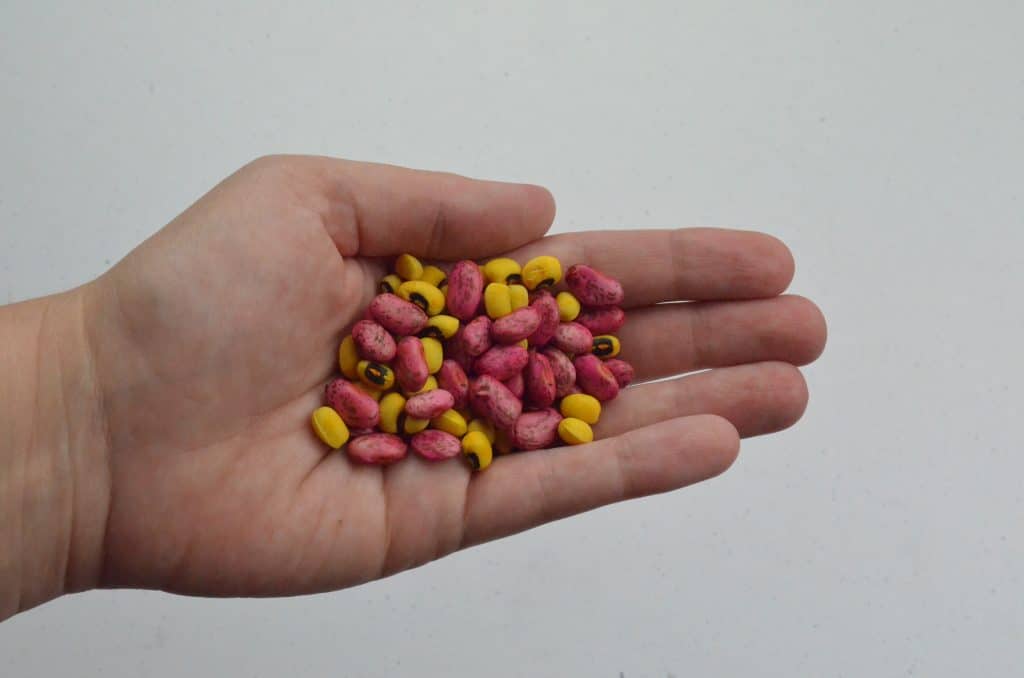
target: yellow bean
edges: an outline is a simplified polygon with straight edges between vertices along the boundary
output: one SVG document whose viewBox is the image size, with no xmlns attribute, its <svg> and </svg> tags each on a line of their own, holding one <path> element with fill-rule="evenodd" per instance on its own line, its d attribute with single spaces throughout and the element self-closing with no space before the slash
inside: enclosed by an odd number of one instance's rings
<svg viewBox="0 0 1024 678">
<path fill-rule="evenodd" d="M 487 468 L 491 463 L 493 459 L 493 452 L 491 443 L 483 433 L 478 431 L 471 431 L 462 438 L 461 444 L 463 453 L 471 467 L 476 470 L 482 470 Z"/>
<path fill-rule="evenodd" d="M 531 260 L 524 265 L 522 271 L 522 282 L 530 291 L 551 286 L 556 284 L 562 279 L 562 267 L 558 259 L 552 256 L 540 256 Z"/>
<path fill-rule="evenodd" d="M 512 311 L 514 311 L 529 305 L 530 301 L 529 296 L 529 292 L 526 287 L 521 284 L 510 284 L 509 289 Z"/>
<path fill-rule="evenodd" d="M 460 438 L 467 433 L 467 423 L 464 417 L 454 409 L 450 409 L 431 420 L 431 425 L 436 429 L 442 430 L 455 436 Z"/>
<path fill-rule="evenodd" d="M 594 435 L 590 425 L 584 421 L 576 418 L 568 417 L 561 420 L 558 426 L 558 433 L 562 441 L 570 445 L 576 445 L 588 443 L 593 441 Z"/>
<path fill-rule="evenodd" d="M 580 393 L 565 396 L 562 400 L 560 406 L 560 411 L 564 417 L 580 419 L 588 424 L 595 424 L 599 421 L 601 413 L 601 402 L 596 398 L 587 394 Z"/>
<path fill-rule="evenodd" d="M 510 258 L 497 258 L 486 263 L 483 268 L 483 272 L 486 280 L 510 285 L 517 284 L 521 281 L 521 267 L 518 262 Z"/>
<path fill-rule="evenodd" d="M 334 449 L 338 449 L 346 443 L 350 434 L 346 425 L 339 414 L 332 408 L 324 406 L 314 410 L 311 419 L 313 428 L 318 437 L 326 444 Z"/>
<path fill-rule="evenodd" d="M 437 315 L 443 311 L 445 303 L 445 296 L 438 288 L 426 282 L 419 280 L 405 281 L 399 286 L 396 293 L 400 297 L 417 305 L 430 316 Z"/>
<path fill-rule="evenodd" d="M 358 352 L 353 338 L 349 335 L 344 338 L 339 347 L 339 366 L 342 373 L 348 379 L 353 380 L 357 378 L 357 367 L 359 360 Z"/>
<path fill-rule="evenodd" d="M 493 425 L 489 420 L 481 418 L 474 418 L 469 423 L 467 429 L 470 432 L 478 431 L 485 435 L 489 442 L 494 443 L 496 434 Z"/>
<path fill-rule="evenodd" d="M 395 266 L 395 272 L 404 280 L 419 280 L 423 274 L 424 270 L 420 261 L 414 256 L 410 254 L 403 254 L 396 259 Z"/>
<path fill-rule="evenodd" d="M 423 268 L 423 272 L 419 279 L 432 285 L 439 288 L 443 286 L 447 279 L 447 274 L 441 269 L 432 265 L 428 265 Z"/>
<path fill-rule="evenodd" d="M 490 318 L 495 319 L 505 316 L 512 312 L 512 304 L 509 286 L 503 283 L 489 283 L 485 289 L 484 294 L 484 303 L 487 314 Z"/>
<path fill-rule="evenodd" d="M 428 337 L 419 338 L 423 346 L 424 354 L 428 367 L 429 374 L 435 374 L 440 370 L 444 357 L 442 343 L 436 339 Z"/>
<path fill-rule="evenodd" d="M 371 388 L 383 391 L 390 389 L 394 383 L 395 377 L 393 370 L 385 364 L 362 360 L 357 364 L 357 374 L 360 381 Z"/>
<path fill-rule="evenodd" d="M 579 302 L 571 292 L 562 291 L 556 297 L 556 301 L 558 305 L 560 320 L 563 322 L 571 322 L 577 318 L 581 310 L 581 306 Z"/>
</svg>

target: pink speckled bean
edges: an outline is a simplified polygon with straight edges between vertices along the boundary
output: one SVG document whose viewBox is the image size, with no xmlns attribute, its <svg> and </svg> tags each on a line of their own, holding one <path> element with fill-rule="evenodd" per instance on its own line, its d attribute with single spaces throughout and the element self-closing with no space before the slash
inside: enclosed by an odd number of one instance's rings
<svg viewBox="0 0 1024 678">
<path fill-rule="evenodd" d="M 476 359 L 474 366 L 476 373 L 482 375 L 489 375 L 499 380 L 509 379 L 524 368 L 528 361 L 528 353 L 526 349 L 517 345 L 509 346 L 495 346 Z"/>
<path fill-rule="evenodd" d="M 544 355 L 533 349 L 530 353 L 529 361 L 524 371 L 526 390 L 526 402 L 535 407 L 549 407 L 554 401 L 557 391 L 557 386 L 553 368 L 550 360 Z"/>
<path fill-rule="evenodd" d="M 354 325 L 351 333 L 359 354 L 364 359 L 372 361 L 385 363 L 389 362 L 394 358 L 396 350 L 396 342 L 389 332 L 382 326 L 373 320 L 361 320 Z"/>
<path fill-rule="evenodd" d="M 615 358 L 604 361 L 605 366 L 614 376 L 620 388 L 625 388 L 633 381 L 635 374 L 633 366 L 625 360 Z"/>
<path fill-rule="evenodd" d="M 617 306 L 611 306 L 600 308 L 584 308 L 574 321 L 579 323 L 591 331 L 593 335 L 608 334 L 614 334 L 621 328 L 625 321 L 625 313 L 623 309 Z"/>
<path fill-rule="evenodd" d="M 491 334 L 492 322 L 490 318 L 486 316 L 478 316 L 464 326 L 461 331 L 461 340 L 467 355 L 474 358 L 482 354 L 492 346 Z"/>
<path fill-rule="evenodd" d="M 607 401 L 615 398 L 619 391 L 619 385 L 614 375 L 600 358 L 591 354 L 576 357 L 574 364 L 577 375 L 577 383 L 584 392 L 602 401 Z"/>
<path fill-rule="evenodd" d="M 470 401 L 473 411 L 480 416 L 487 418 L 499 429 L 510 430 L 522 411 L 522 403 L 501 381 L 489 375 L 482 375 L 473 381 L 470 388 Z"/>
<path fill-rule="evenodd" d="M 477 264 L 473 261 L 465 260 L 455 264 L 448 276 L 448 286 L 446 300 L 448 311 L 452 315 L 464 321 L 468 321 L 474 316 L 481 301 L 484 287 L 484 278 Z"/>
<path fill-rule="evenodd" d="M 407 455 L 407 445 L 401 438 L 396 435 L 384 433 L 373 433 L 349 440 L 346 449 L 349 456 L 357 461 L 368 464 L 383 465 L 399 461 Z"/>
<path fill-rule="evenodd" d="M 434 429 L 427 429 L 414 435 L 409 443 L 413 451 L 423 458 L 432 461 L 438 461 L 452 458 L 461 454 L 461 445 L 459 439 L 447 432 Z"/>
<path fill-rule="evenodd" d="M 377 425 L 379 421 L 379 406 L 373 398 L 347 379 L 337 378 L 328 383 L 325 390 L 326 401 L 329 406 L 337 411 L 347 425 L 356 428 L 371 428 Z"/>
<path fill-rule="evenodd" d="M 568 269 L 565 276 L 565 281 L 570 290 L 582 305 L 594 307 L 616 306 L 622 303 L 624 296 L 623 286 L 615 279 L 589 266 L 582 264 L 576 264 Z"/>
<path fill-rule="evenodd" d="M 576 371 L 570 358 L 563 352 L 555 347 L 550 346 L 542 349 L 543 355 L 548 358 L 551 367 L 554 375 L 556 387 L 556 397 L 564 397 L 572 392 L 570 389 L 575 386 L 576 378 Z"/>
<path fill-rule="evenodd" d="M 393 294 L 379 294 L 374 298 L 369 307 L 369 311 L 373 319 L 389 331 L 398 336 L 415 335 L 427 325 L 428 316 L 417 306 Z"/>
<path fill-rule="evenodd" d="M 525 383 L 523 375 L 523 372 L 518 372 L 510 378 L 503 381 L 503 382 L 515 396 L 521 400 L 523 399 L 525 391 Z"/>
<path fill-rule="evenodd" d="M 553 345 L 567 354 L 576 355 L 590 353 L 593 347 L 593 335 L 587 328 L 575 322 L 562 323 L 558 326 L 552 339 Z"/>
<path fill-rule="evenodd" d="M 534 412 L 527 412 L 520 415 L 516 421 L 512 433 L 513 442 L 517 448 L 525 450 L 534 450 L 544 448 L 553 444 L 557 438 L 557 430 L 562 417 L 556 410 L 548 408 Z"/>
<path fill-rule="evenodd" d="M 408 415 L 418 419 L 431 419 L 454 407 L 454 397 L 447 391 L 439 388 L 412 396 L 406 401 L 404 409 Z"/>
<path fill-rule="evenodd" d="M 535 295 L 530 307 L 536 309 L 540 316 L 540 323 L 536 331 L 528 337 L 528 341 L 531 346 L 538 347 L 546 345 L 552 338 L 560 322 L 559 308 L 555 298 L 546 290 Z"/>
<path fill-rule="evenodd" d="M 402 389 L 408 391 L 416 391 L 423 387 L 429 375 L 429 367 L 426 360 L 422 343 L 418 337 L 407 336 L 398 341 L 395 360 L 393 366 L 397 380 Z"/>
<path fill-rule="evenodd" d="M 439 388 L 449 392 L 453 397 L 454 403 L 453 408 L 460 409 L 465 407 L 468 401 L 469 381 L 465 371 L 458 362 L 452 359 L 446 359 L 442 362 L 442 366 L 436 376 Z"/>
<path fill-rule="evenodd" d="M 529 337 L 537 330 L 540 325 L 541 319 L 540 312 L 535 308 L 527 306 L 495 320 L 491 328 L 491 335 L 495 342 L 502 344 L 513 344 Z"/>
<path fill-rule="evenodd" d="M 455 335 L 445 342 L 444 353 L 445 357 L 454 361 L 467 373 L 471 370 L 474 356 L 470 356 L 465 349 L 462 334 L 464 328 L 460 328 Z"/>
</svg>

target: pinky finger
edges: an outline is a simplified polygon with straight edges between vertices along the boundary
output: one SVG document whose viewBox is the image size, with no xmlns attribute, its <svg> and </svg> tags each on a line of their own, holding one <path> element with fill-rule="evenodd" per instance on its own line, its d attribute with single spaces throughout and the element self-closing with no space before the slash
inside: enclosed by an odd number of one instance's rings
<svg viewBox="0 0 1024 678">
<path fill-rule="evenodd" d="M 619 501 L 677 489 L 711 478 L 725 471 L 735 460 L 740 447 L 737 430 L 726 419 L 713 415 L 696 415 L 670 420 L 631 431 L 615 437 L 580 446 L 517 454 L 502 458 L 492 469 L 473 478 L 467 490 L 462 546 L 466 547 L 519 532 L 549 522 Z"/>
</svg>

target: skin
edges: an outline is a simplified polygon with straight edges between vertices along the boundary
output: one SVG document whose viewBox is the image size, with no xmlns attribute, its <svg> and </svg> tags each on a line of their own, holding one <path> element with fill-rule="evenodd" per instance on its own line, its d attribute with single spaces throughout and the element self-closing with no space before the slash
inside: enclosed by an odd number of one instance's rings
<svg viewBox="0 0 1024 678">
<path fill-rule="evenodd" d="M 243 167 L 98 279 L 67 293 L 0 308 L 5 345 L 0 356 L 0 432 L 0 619 L 69 592 L 98 587 L 145 587 L 198 596 L 275 596 L 332 590 L 380 578 L 464 548 L 619 500 L 677 489 L 727 470 L 738 454 L 739 438 L 782 430 L 799 420 L 808 399 L 797 367 L 816 359 L 825 345 L 825 325 L 819 309 L 801 297 L 781 296 L 793 276 L 793 259 L 783 243 L 765 234 L 718 229 L 611 231 L 543 237 L 554 216 L 554 201 L 544 188 L 315 157 L 268 157 Z M 413 456 L 386 468 L 354 465 L 342 454 L 329 452 L 311 433 L 308 416 L 321 403 L 323 385 L 336 371 L 336 345 L 373 296 L 386 259 L 407 251 L 430 261 L 511 256 L 522 262 L 539 253 L 594 266 L 624 283 L 629 320 L 621 332 L 624 356 L 636 365 L 638 383 L 606 407 L 594 444 L 503 457 L 484 473 L 472 474 L 464 463 L 428 463 Z M 670 381 L 639 382 L 706 369 L 712 370 Z"/>
</svg>

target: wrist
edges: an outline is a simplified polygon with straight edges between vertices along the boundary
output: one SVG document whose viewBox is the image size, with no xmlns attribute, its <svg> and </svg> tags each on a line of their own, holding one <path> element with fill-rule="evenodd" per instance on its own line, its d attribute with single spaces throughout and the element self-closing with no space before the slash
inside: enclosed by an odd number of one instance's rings
<svg viewBox="0 0 1024 678">
<path fill-rule="evenodd" d="M 86 286 L 66 293 L 0 308 L 0 327 L 6 344 L 0 358 L 0 403 L 0 432 L 5 437 L 0 452 L 0 620 L 63 594 L 95 587 L 101 575 L 104 534 L 110 495 L 110 479 L 103 408 L 93 368 L 92 352 L 85 328 L 85 300 L 90 288 Z"/>
</svg>

